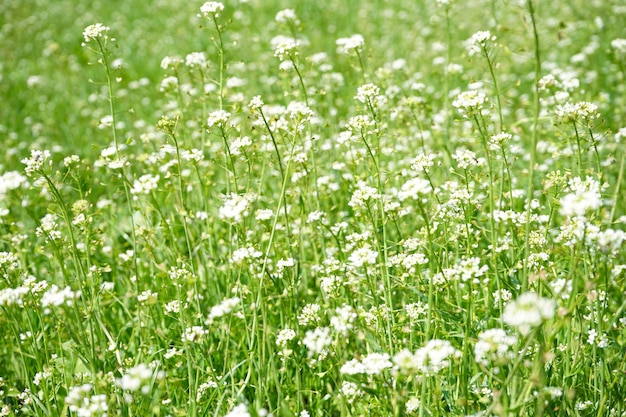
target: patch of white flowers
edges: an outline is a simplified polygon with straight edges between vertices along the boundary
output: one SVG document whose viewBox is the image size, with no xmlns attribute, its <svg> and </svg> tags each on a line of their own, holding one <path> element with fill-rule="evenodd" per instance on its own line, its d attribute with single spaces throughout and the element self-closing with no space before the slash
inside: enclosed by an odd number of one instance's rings
<svg viewBox="0 0 626 417">
<path fill-rule="evenodd" d="M 540 296 L 533 292 L 526 292 L 513 301 L 507 303 L 503 313 L 502 319 L 504 323 L 516 329 L 524 336 L 530 333 L 531 330 L 539 326 L 544 322 L 555 317 L 556 303 L 554 300 Z"/>
<path fill-rule="evenodd" d="M 485 106 L 488 101 L 486 94 L 478 90 L 470 90 L 459 93 L 453 101 L 452 104 L 462 116 L 470 118 L 476 115 L 486 115 L 487 113 Z"/>
<path fill-rule="evenodd" d="M 568 193 L 561 197 L 560 202 L 560 212 L 563 216 L 570 217 L 583 217 L 589 212 L 600 208 L 602 204 L 599 182 L 589 176 L 584 179 L 579 177 L 575 177 L 569 180 L 567 189 Z"/>
<path fill-rule="evenodd" d="M 390 368 L 394 365 L 390 360 L 390 356 L 385 353 L 370 353 L 361 360 L 355 359 L 348 361 L 341 367 L 340 372 L 347 375 L 365 374 L 370 375 L 380 375 L 385 370 Z"/>
<path fill-rule="evenodd" d="M 94 40 L 101 39 L 107 39 L 109 31 L 110 31 L 110 27 L 106 26 L 101 23 L 96 23 L 86 27 L 83 32 L 83 35 L 85 43 L 88 43 Z"/>
<path fill-rule="evenodd" d="M 65 398 L 65 403 L 69 406 L 69 410 L 75 413 L 80 417 L 107 417 L 108 405 L 107 406 L 106 396 L 102 394 L 96 395 L 92 395 L 93 386 L 90 384 L 83 384 L 85 385 L 75 386 L 70 388 L 68 394 Z"/>
<path fill-rule="evenodd" d="M 497 38 L 488 31 L 478 31 L 472 35 L 470 39 L 465 42 L 465 45 L 469 55 L 472 56 L 481 53 L 486 50 L 490 43 L 495 42 Z"/>
<path fill-rule="evenodd" d="M 25 172 L 27 176 L 31 176 L 35 172 L 41 170 L 44 164 L 50 157 L 51 153 L 47 150 L 32 150 L 30 157 L 25 158 L 20 161 L 25 165 Z"/>
<path fill-rule="evenodd" d="M 337 52 L 341 54 L 347 54 L 356 53 L 360 51 L 363 47 L 365 43 L 363 36 L 359 34 L 355 34 L 351 36 L 346 38 L 340 38 L 336 40 Z"/>
<path fill-rule="evenodd" d="M 480 333 L 474 349 L 475 361 L 484 366 L 489 366 L 490 363 L 498 364 L 512 359 L 516 357 L 516 352 L 513 348 L 517 343 L 517 337 L 508 335 L 505 330 L 496 328 L 487 330 Z"/>
<path fill-rule="evenodd" d="M 394 356 L 393 361 L 396 371 L 409 374 L 417 372 L 422 374 L 429 375 L 435 374 L 450 366 L 453 359 L 461 357 L 461 352 L 452 346 L 450 342 L 445 340 L 434 339 L 427 342 L 425 346 L 412 353 L 407 349 L 403 349 Z"/>
<path fill-rule="evenodd" d="M 123 372 L 122 377 L 116 380 L 116 385 L 123 390 L 130 391 L 139 391 L 143 394 L 148 394 L 150 391 L 152 386 L 155 381 L 164 377 L 164 371 L 157 371 L 142 363 L 141 363 L 131 368 L 130 368 Z"/>
<path fill-rule="evenodd" d="M 219 17 L 219 13 L 224 10 L 224 4 L 220 2 L 211 1 L 209 2 L 205 2 L 200 8 L 200 15 L 198 16 L 205 17 Z"/>
</svg>

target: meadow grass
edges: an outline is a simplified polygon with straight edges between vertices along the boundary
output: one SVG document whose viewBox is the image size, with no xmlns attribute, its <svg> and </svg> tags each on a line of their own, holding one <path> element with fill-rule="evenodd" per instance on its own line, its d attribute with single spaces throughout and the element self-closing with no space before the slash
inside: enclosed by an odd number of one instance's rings
<svg viewBox="0 0 626 417">
<path fill-rule="evenodd" d="M 423 416 L 626 416 L 626 329 L 624 147 L 626 136 L 626 34 L 622 31 L 626 8 L 620 1 L 404 1 L 396 0 L 176 2 L 77 2 L 63 1 L 6 1 L 1 5 L 0 124 L 3 145 L 0 168 L 0 416 Z"/>
</svg>

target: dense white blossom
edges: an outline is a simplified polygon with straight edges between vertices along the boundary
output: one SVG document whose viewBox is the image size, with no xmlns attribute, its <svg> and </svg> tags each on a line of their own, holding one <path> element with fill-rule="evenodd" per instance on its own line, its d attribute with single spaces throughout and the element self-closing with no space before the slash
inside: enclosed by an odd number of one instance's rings
<svg viewBox="0 0 626 417">
<path fill-rule="evenodd" d="M 523 335 L 527 335 L 532 329 L 541 325 L 544 321 L 552 319 L 555 315 L 556 303 L 554 300 L 542 297 L 533 292 L 526 292 L 513 301 L 507 303 L 503 313 L 502 320 L 508 325 L 517 329 Z"/>
<path fill-rule="evenodd" d="M 121 378 L 116 380 L 116 385 L 124 390 L 131 391 L 139 391 L 144 394 L 148 394 L 154 381 L 154 380 L 163 378 L 164 374 L 162 371 L 157 371 L 142 363 L 137 365 L 124 371 Z"/>
<path fill-rule="evenodd" d="M 108 32 L 110 31 L 110 27 L 106 26 L 101 23 L 96 23 L 86 27 L 83 32 L 83 36 L 86 44 L 87 43 L 93 40 L 100 39 L 106 39 L 108 36 Z"/>
<path fill-rule="evenodd" d="M 224 11 L 224 4 L 220 2 L 210 1 L 204 3 L 200 8 L 201 16 L 205 17 L 209 17 L 213 16 L 218 17 L 220 12 Z"/>
<path fill-rule="evenodd" d="M 564 216 L 568 217 L 579 216 L 584 216 L 590 211 L 598 209 L 602 204 L 600 192 L 600 186 L 599 182 L 590 177 L 583 179 L 579 177 L 573 177 L 568 184 L 568 193 L 561 197 L 560 202 L 560 213 Z"/>
<path fill-rule="evenodd" d="M 336 40 L 337 50 L 338 53 L 347 54 L 358 51 L 364 46 L 364 40 L 363 36 L 359 34 L 356 34 L 346 38 L 340 38 Z"/>
</svg>

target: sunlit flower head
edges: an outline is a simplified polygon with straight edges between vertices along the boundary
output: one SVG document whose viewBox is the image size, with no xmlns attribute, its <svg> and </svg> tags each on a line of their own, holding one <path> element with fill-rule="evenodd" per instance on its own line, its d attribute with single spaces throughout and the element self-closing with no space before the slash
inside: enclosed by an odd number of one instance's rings
<svg viewBox="0 0 626 417">
<path fill-rule="evenodd" d="M 211 1 L 209 2 L 205 2 L 200 8 L 200 17 L 219 17 L 220 12 L 224 11 L 224 4 L 220 2 Z"/>
<path fill-rule="evenodd" d="M 101 23 L 96 23 L 86 27 L 83 32 L 83 36 L 86 44 L 87 43 L 93 40 L 100 39 L 104 40 L 108 38 L 108 34 L 110 30 L 110 27 L 106 26 Z"/>
<path fill-rule="evenodd" d="M 555 314 L 556 302 L 551 299 L 542 297 L 533 292 L 528 292 L 521 295 L 515 300 L 508 303 L 505 308 L 502 318 L 506 324 L 517 329 L 523 335 L 527 335 L 534 328 L 538 327 L 545 321 L 553 318 Z"/>
</svg>

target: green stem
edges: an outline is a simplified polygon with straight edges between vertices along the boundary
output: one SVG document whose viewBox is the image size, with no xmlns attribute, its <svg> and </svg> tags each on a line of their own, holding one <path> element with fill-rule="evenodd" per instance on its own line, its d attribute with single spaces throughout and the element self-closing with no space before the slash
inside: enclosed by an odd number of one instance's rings
<svg viewBox="0 0 626 417">
<path fill-rule="evenodd" d="M 527 0 L 527 4 L 532 23 L 534 43 L 535 66 L 534 73 L 533 104 L 533 122 L 531 134 L 530 155 L 528 173 L 528 180 L 526 212 L 525 239 L 523 265 L 523 275 L 521 281 L 522 291 L 526 290 L 528 286 L 528 258 L 530 254 L 530 247 L 529 240 L 531 225 L 531 221 L 532 203 L 534 191 L 534 178 L 536 159 L 537 137 L 538 131 L 540 109 L 539 90 L 539 83 L 541 71 L 541 64 L 540 45 L 535 16 L 535 12 L 533 0 Z"/>
<path fill-rule="evenodd" d="M 223 44 L 222 29 L 218 23 L 217 19 L 214 15 L 212 20 L 213 20 L 218 36 L 218 42 L 216 42 L 218 51 L 219 59 L 219 76 L 218 80 L 219 88 L 219 110 L 223 110 L 224 86 L 223 80 L 224 76 L 225 66 L 224 49 Z"/>
<path fill-rule="evenodd" d="M 582 158 L 581 140 L 580 137 L 576 124 L 575 120 L 573 123 L 577 145 L 577 154 L 578 172 L 578 176 L 581 176 L 583 171 Z"/>
<path fill-rule="evenodd" d="M 623 180 L 625 163 L 626 157 L 626 153 L 622 153 L 618 177 L 614 190 L 612 198 L 612 205 L 610 214 L 609 219 L 609 224 L 612 224 L 615 214 L 616 207 L 618 206 L 617 199 L 620 194 L 621 184 Z"/>
<path fill-rule="evenodd" d="M 110 65 L 107 58 L 106 50 L 99 37 L 97 40 L 99 47 L 103 65 L 104 65 L 107 79 L 107 85 L 109 106 L 109 110 L 111 117 L 111 130 L 114 142 L 115 150 L 115 154 L 118 161 L 121 162 L 120 148 L 119 144 L 116 124 L 117 124 L 115 107 L 114 106 L 114 96 Z M 125 177 L 123 164 L 120 169 L 124 190 L 126 200 L 131 224 L 132 245 L 133 253 L 133 262 L 136 280 L 135 283 L 137 294 L 139 291 L 137 284 L 139 281 L 139 276 L 137 252 L 137 240 L 133 215 L 134 211 L 132 207 L 130 192 L 128 182 Z"/>
<path fill-rule="evenodd" d="M 392 339 L 392 329 L 395 323 L 393 312 L 393 305 L 391 285 L 391 279 L 387 268 L 388 260 L 387 235 L 386 228 L 384 205 L 383 196 L 384 198 L 381 174 L 378 160 L 374 154 L 362 131 L 360 137 L 364 143 L 375 168 L 377 183 L 377 188 L 379 193 L 378 200 L 378 208 L 380 215 L 380 227 L 382 230 L 382 239 L 378 236 L 379 248 L 383 254 L 383 260 L 381 270 L 383 277 L 385 289 L 385 302 L 388 308 L 389 314 L 388 320 L 386 321 L 390 354 L 393 354 L 394 351 Z M 376 225 L 372 218 L 374 229 L 377 231 Z"/>
<path fill-rule="evenodd" d="M 363 82 L 366 82 L 367 78 L 367 74 L 365 68 L 364 62 L 362 58 L 362 56 L 360 52 L 357 47 L 355 50 L 358 60 L 361 71 L 362 76 L 363 78 Z"/>
<path fill-rule="evenodd" d="M 226 151 L 226 162 L 229 168 L 232 173 L 233 177 L 234 193 L 238 193 L 237 175 L 235 169 L 234 160 L 232 156 L 226 135 L 226 132 L 223 125 L 220 128 L 221 135 Z M 228 192 L 230 192 L 230 177 L 227 182 Z"/>
<path fill-rule="evenodd" d="M 308 108 L 309 102 L 305 84 L 301 73 L 294 57 L 290 54 L 289 57 L 292 64 L 296 72 L 305 100 L 305 104 Z"/>
<path fill-rule="evenodd" d="M 503 118 L 502 107 L 499 89 L 496 76 L 495 77 L 494 67 L 493 63 L 489 54 L 485 47 L 483 47 L 482 50 L 487 62 L 490 74 L 493 84 L 496 96 L 498 110 L 499 122 L 499 132 L 503 129 L 504 124 L 503 123 Z"/>
</svg>

